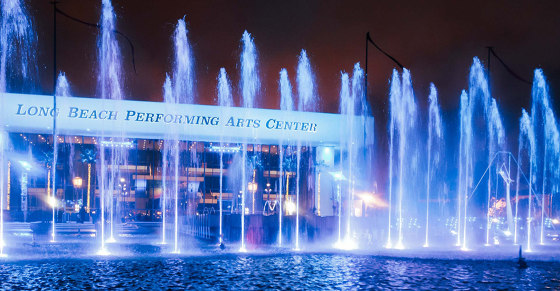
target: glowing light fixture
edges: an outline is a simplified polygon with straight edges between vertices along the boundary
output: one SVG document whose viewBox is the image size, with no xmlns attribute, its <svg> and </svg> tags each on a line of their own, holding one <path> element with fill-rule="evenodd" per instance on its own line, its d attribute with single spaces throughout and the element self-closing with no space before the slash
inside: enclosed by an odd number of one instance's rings
<svg viewBox="0 0 560 291">
<path fill-rule="evenodd" d="M 82 186 L 83 182 L 82 178 L 80 177 L 74 177 L 72 181 L 73 184 L 75 188 L 80 188 Z"/>
<path fill-rule="evenodd" d="M 336 172 L 329 172 L 333 177 L 334 179 L 339 181 L 343 180 L 347 180 L 346 179 L 342 173 L 343 172 L 338 171 Z"/>
</svg>

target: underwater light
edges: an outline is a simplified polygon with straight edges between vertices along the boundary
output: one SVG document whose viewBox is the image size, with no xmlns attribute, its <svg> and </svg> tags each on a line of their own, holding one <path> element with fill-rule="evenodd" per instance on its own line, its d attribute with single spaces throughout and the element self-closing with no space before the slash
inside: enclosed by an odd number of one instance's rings
<svg viewBox="0 0 560 291">
<path fill-rule="evenodd" d="M 342 173 L 343 172 L 338 171 L 336 172 L 330 172 L 328 173 L 332 175 L 335 180 L 346 180 L 346 179 Z"/>
<path fill-rule="evenodd" d="M 352 239 L 348 237 L 341 241 L 337 241 L 334 246 L 334 248 L 341 250 L 349 251 L 350 250 L 354 250 L 358 248 L 358 246 L 356 242 Z"/>
<path fill-rule="evenodd" d="M 107 249 L 103 248 L 101 248 L 96 254 L 100 256 L 106 256 L 110 255 L 110 253 Z"/>
<path fill-rule="evenodd" d="M 552 218 L 552 223 L 558 225 L 556 224 L 560 224 L 560 220 L 558 218 L 554 218 L 553 220 Z"/>
<path fill-rule="evenodd" d="M 51 196 L 50 195 L 47 199 L 47 201 L 48 205 L 52 208 L 56 206 L 57 202 L 55 197 Z"/>
<path fill-rule="evenodd" d="M 27 171 L 30 171 L 32 167 L 32 166 L 29 162 L 21 160 L 20 162 L 19 160 L 20 165 Z"/>
</svg>

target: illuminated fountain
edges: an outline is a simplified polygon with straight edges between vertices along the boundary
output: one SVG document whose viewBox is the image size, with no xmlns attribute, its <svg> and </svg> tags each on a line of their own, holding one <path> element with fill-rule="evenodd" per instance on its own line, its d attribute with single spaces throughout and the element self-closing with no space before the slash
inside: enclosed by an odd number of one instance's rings
<svg viewBox="0 0 560 291">
<path fill-rule="evenodd" d="M 5 97 L 3 93 L 16 89 L 8 80 L 20 80 L 24 84 L 31 76 L 35 67 L 34 60 L 34 45 L 36 38 L 31 25 L 26 8 L 19 0 L 3 0 L 1 4 L 0 51 L 0 92 L 2 99 L 2 107 L 4 107 L 4 103 Z M 4 132 L 4 116 L 0 116 L 0 214 L 0 257 L 5 256 L 4 249 L 6 243 L 4 239 L 4 213 L 6 194 L 4 166 L 6 162 L 5 156 L 6 154 L 5 150 L 9 142 L 7 133 Z"/>
<path fill-rule="evenodd" d="M 279 86 L 280 96 L 280 109 L 284 111 L 290 112 L 294 110 L 294 105 L 292 93 L 292 87 L 288 77 L 288 72 L 284 67 L 280 72 Z M 279 217 L 278 238 L 278 245 L 282 247 L 282 229 L 283 209 L 282 198 L 284 179 L 284 149 L 283 140 L 281 139 L 278 146 L 279 164 L 279 189 L 277 198 L 278 200 L 278 213 Z"/>
<path fill-rule="evenodd" d="M 334 248 L 349 250 L 359 248 L 368 249 L 381 241 L 390 249 L 449 246 L 452 239 L 463 250 L 507 244 L 512 235 L 513 244 L 524 244 L 527 252 L 535 249 L 534 243 L 547 244 L 560 178 L 560 133 L 543 72 L 536 69 L 533 85 L 531 112 L 522 111 L 517 159 L 510 152 L 506 138 L 506 124 L 502 124 L 498 101 L 492 97 L 487 74 L 480 60 L 474 57 L 468 80 L 468 89 L 461 94 L 457 134 L 451 130 L 444 138 L 444 127 L 456 125 L 443 119 L 435 86 L 431 83 L 427 99 L 425 115 L 413 91 L 411 72 L 394 70 L 390 83 L 388 123 L 388 152 L 387 174 L 373 175 L 373 120 L 364 89 L 364 73 L 358 62 L 351 73 L 341 73 L 339 116 L 315 115 L 319 108 L 318 91 L 308 53 L 303 49 L 299 55 L 294 89 L 285 68 L 280 70 L 278 84 L 281 112 L 287 121 L 316 117 L 334 120 L 331 125 L 339 136 L 323 144 L 308 141 L 306 135 L 276 127 L 278 136 L 261 138 L 259 130 L 247 124 L 241 128 L 218 127 L 224 123 L 223 117 L 245 117 L 252 112 L 265 115 L 268 111 L 256 109 L 261 93 L 257 51 L 252 36 L 245 30 L 241 40 L 239 92 L 243 109 L 233 108 L 235 91 L 224 68 L 220 69 L 217 79 L 217 100 L 220 110 L 213 128 L 220 131 L 215 138 L 203 141 L 202 150 L 195 134 L 187 145 L 190 157 L 183 156 L 181 139 L 201 128 L 163 127 L 161 147 L 162 182 L 161 203 L 162 222 L 161 243 L 168 244 L 173 234 L 173 253 L 179 253 L 182 241 L 180 233 L 187 228 L 200 237 L 210 238 L 213 231 L 210 216 L 215 199 L 206 200 L 207 184 L 213 185 L 215 169 L 205 170 L 210 163 L 198 152 L 218 152 L 219 164 L 219 244 L 228 232 L 228 215 L 224 216 L 224 193 L 233 192 L 232 211 L 239 213 L 241 222 L 240 251 L 244 252 L 253 237 L 260 242 L 261 234 L 271 234 L 266 239 L 282 247 L 291 242 L 295 250 L 302 250 L 308 242 L 322 243 L 337 235 Z M 101 242 L 99 254 L 109 254 L 106 243 L 117 241 L 116 224 L 120 217 L 119 198 L 123 191 L 118 185 L 128 178 L 124 173 L 129 145 L 123 117 L 110 122 L 100 121 L 100 128 L 111 128 L 88 134 L 97 137 L 99 158 L 97 176 L 100 198 L 100 229 L 97 234 Z M 17 0 L 5 0 L 2 4 L 0 83 L 1 94 L 11 88 L 6 80 L 23 80 L 28 77 L 30 47 L 33 36 L 25 12 Z M 116 111 L 124 98 L 122 79 L 121 57 L 115 31 L 115 15 L 110 0 L 103 0 L 98 43 L 98 86 L 101 108 Z M 162 87 L 165 113 L 172 115 L 189 114 L 179 104 L 195 104 L 194 62 L 185 19 L 179 19 L 173 35 L 174 57 L 172 68 Z M 275 206 L 278 214 L 278 235 L 264 226 L 253 232 L 261 221 L 255 209 L 259 201 L 255 197 L 261 166 L 270 157 L 274 160 L 274 140 L 278 141 L 278 164 L 262 172 L 262 178 L 274 180 L 278 176 Z M 47 188 L 48 202 L 52 208 L 52 242 L 56 237 L 55 225 L 57 183 L 58 131 L 54 131 L 54 158 Z M 4 167 L 0 167 L 0 256 L 4 255 L 4 219 L 6 192 Z M 365 203 L 376 194 L 378 178 L 387 177 L 383 205 L 368 212 Z M 54 95 L 62 97 L 71 97 L 66 75 L 60 73 Z M 187 184 L 186 220 L 193 219 L 183 226 L 181 191 L 185 173 Z M 321 201 L 312 195 L 320 192 L 319 171 L 329 169 Z M 2 134 L 0 165 L 6 163 L 5 149 L 9 139 Z M 296 216 L 287 238 L 283 229 L 289 221 L 284 214 Z M 326 147 L 333 154 L 327 165 L 318 152 Z M 315 238 L 307 232 L 335 224 Z M 70 162 L 65 169 L 72 175 L 81 169 Z M 155 177 L 159 174 L 147 165 L 148 176 Z M 70 151 L 60 151 L 74 157 L 74 145 L 70 144 Z M 205 213 L 199 211 L 200 192 Z M 455 159 L 447 168 L 445 156 Z M 237 223 L 230 228 L 237 238 Z M 248 134 L 236 141 L 235 133 Z M 239 142 L 241 146 L 230 148 L 230 142 Z M 511 197 L 510 188 L 515 185 L 515 198 Z M 268 200 L 270 211 L 261 215 L 275 214 Z M 272 190 L 267 180 L 269 200 Z M 225 152 L 233 153 L 231 162 Z M 219 147 L 207 143 L 219 141 Z M 1 116 L 0 127 L 5 127 Z"/>
<path fill-rule="evenodd" d="M 117 123 L 119 135 L 108 139 L 104 132 L 101 132 L 101 137 L 99 146 L 100 158 L 99 168 L 101 187 L 100 207 L 101 217 L 101 247 L 98 254 L 108 254 L 108 251 L 105 246 L 106 242 L 110 242 L 115 242 L 115 193 L 118 193 L 117 185 L 120 179 L 120 167 L 126 163 L 127 149 L 122 146 L 125 144 L 125 135 L 124 126 L 121 121 Z M 124 100 L 122 88 L 121 56 L 119 46 L 114 34 L 115 26 L 115 14 L 110 0 L 103 0 L 101 17 L 100 21 L 101 33 L 98 39 L 98 63 L 99 67 L 98 78 L 98 88 L 102 99 L 119 100 Z M 105 236 L 105 227 L 107 207 L 109 208 L 109 227 L 110 225 L 109 237 L 106 241 Z"/>
<path fill-rule="evenodd" d="M 258 71 L 257 51 L 252 36 L 246 30 L 242 37 L 242 51 L 240 60 L 241 66 L 241 76 L 240 85 L 242 96 L 242 106 L 246 108 L 253 108 L 255 104 L 257 94 L 260 88 L 260 81 Z M 246 252 L 245 239 L 245 212 L 247 185 L 247 145 L 248 141 L 244 139 L 242 149 L 242 174 L 241 211 L 241 241 L 240 252 Z"/>
</svg>

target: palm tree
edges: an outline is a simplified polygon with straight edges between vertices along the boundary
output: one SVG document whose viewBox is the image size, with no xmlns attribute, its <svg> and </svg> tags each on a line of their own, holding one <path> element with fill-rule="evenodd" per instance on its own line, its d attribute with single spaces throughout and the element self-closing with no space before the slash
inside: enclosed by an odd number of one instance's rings
<svg viewBox="0 0 560 291">
<path fill-rule="evenodd" d="M 91 167 L 96 161 L 97 153 L 94 149 L 88 148 L 84 148 L 86 149 L 83 149 L 80 155 L 81 156 L 81 160 L 83 163 L 87 163 L 88 167 L 88 171 L 87 178 L 88 176 L 87 187 L 87 207 L 86 209 L 87 213 L 90 213 L 90 203 L 91 175 Z"/>
</svg>

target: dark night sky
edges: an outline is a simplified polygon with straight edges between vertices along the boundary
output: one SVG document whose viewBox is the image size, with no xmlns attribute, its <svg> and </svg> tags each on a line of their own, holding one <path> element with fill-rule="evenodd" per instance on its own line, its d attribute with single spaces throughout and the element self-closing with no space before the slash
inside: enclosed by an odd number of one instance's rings
<svg viewBox="0 0 560 291">
<path fill-rule="evenodd" d="M 196 62 L 197 91 L 199 103 L 214 104 L 216 79 L 220 66 L 226 68 L 234 85 L 239 82 L 237 67 L 241 34 L 246 28 L 254 37 L 259 53 L 263 86 L 260 107 L 279 108 L 279 99 L 277 85 L 278 72 L 283 67 L 287 68 L 293 83 L 298 54 L 303 47 L 308 51 L 316 76 L 322 112 L 337 112 L 340 70 L 350 71 L 356 61 L 364 62 L 365 33 L 369 31 L 376 42 L 411 70 L 417 99 L 425 107 L 430 81 L 438 87 L 443 111 L 452 118 L 457 113 L 460 90 L 467 86 L 468 70 L 474 56 L 478 56 L 487 63 L 487 45 L 494 46 L 497 53 L 519 74 L 532 81 L 532 69 L 542 67 L 549 80 L 553 97 L 560 89 L 560 1 L 489 1 L 485 0 L 465 1 L 305 1 L 298 0 L 280 1 L 185 1 L 173 0 L 149 1 L 115 0 L 113 4 L 117 14 L 117 28 L 130 37 L 135 46 L 137 73 L 133 73 L 128 45 L 122 40 L 121 48 L 124 57 L 125 87 L 127 99 L 162 101 L 161 87 L 166 73 L 171 71 L 172 42 L 171 37 L 176 21 L 185 15 Z M 57 23 L 58 69 L 66 72 L 75 95 L 87 97 L 96 96 L 96 44 L 97 30 L 74 22 L 59 14 Z M 26 1 L 38 35 L 38 57 L 40 88 L 44 93 L 52 93 L 52 7 L 49 0 Z M 516 124 L 522 107 L 530 107 L 530 86 L 515 80 L 493 59 L 492 64 L 492 87 L 507 124 Z M 386 115 L 388 82 L 393 64 L 373 48 L 370 52 L 369 94 L 376 117 Z M 75 1 L 61 0 L 58 8 L 87 22 L 99 22 L 100 1 L 86 0 Z M 559 102 L 554 102 L 557 110 Z"/>
</svg>

